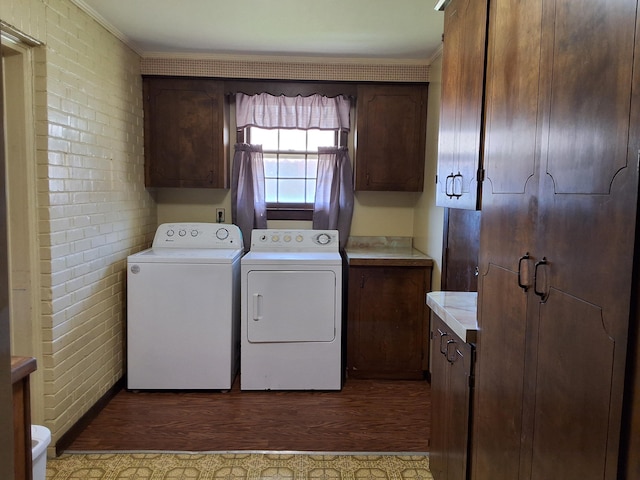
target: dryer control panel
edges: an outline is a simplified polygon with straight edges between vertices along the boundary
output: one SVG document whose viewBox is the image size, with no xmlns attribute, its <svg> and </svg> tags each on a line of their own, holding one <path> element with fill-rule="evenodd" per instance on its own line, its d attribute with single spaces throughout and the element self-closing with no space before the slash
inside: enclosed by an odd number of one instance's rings
<svg viewBox="0 0 640 480">
<path fill-rule="evenodd" d="M 157 230 L 152 244 L 153 248 L 230 248 L 234 249 L 241 248 L 243 244 L 241 231 L 237 225 L 232 224 L 210 223 L 203 223 L 195 222 L 193 223 L 166 223 L 159 226 Z"/>
<path fill-rule="evenodd" d="M 258 229 L 252 231 L 251 244 L 251 251 L 285 251 L 316 252 L 320 251 L 331 252 L 339 252 L 339 235 L 337 230 L 292 230 L 270 229 Z"/>
</svg>

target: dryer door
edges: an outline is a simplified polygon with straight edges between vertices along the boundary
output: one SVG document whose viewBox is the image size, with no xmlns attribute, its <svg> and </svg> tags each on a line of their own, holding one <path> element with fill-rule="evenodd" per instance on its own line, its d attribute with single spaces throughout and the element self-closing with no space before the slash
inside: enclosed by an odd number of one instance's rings
<svg viewBox="0 0 640 480">
<path fill-rule="evenodd" d="M 337 279 L 334 271 L 321 271 L 309 270 L 299 271 L 277 270 L 268 271 L 262 270 L 248 271 L 246 306 L 248 313 L 246 317 L 248 341 L 252 343 L 305 342 L 330 342 L 334 340 L 338 322 L 336 317 Z"/>
</svg>

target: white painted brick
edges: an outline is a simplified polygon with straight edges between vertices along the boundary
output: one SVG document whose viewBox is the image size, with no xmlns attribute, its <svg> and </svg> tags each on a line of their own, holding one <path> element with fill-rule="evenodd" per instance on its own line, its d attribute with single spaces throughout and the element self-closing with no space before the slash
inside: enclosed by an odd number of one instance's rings
<svg viewBox="0 0 640 480">
<path fill-rule="evenodd" d="M 142 96 L 139 58 L 69 0 L 0 0 L 2 19 L 46 43 L 46 56 L 43 49 L 35 54 L 36 173 L 37 177 L 40 254 L 42 330 L 44 357 L 41 367 L 45 381 L 44 420 L 52 431 L 52 445 L 78 420 L 123 373 L 122 343 L 124 287 L 124 261 L 128 253 L 148 247 L 156 225 L 155 202 L 144 188 Z"/>
</svg>

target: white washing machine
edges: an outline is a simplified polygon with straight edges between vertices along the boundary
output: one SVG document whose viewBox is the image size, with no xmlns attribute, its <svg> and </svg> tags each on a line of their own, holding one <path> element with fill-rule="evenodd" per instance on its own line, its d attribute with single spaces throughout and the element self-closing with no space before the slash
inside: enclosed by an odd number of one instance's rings
<svg viewBox="0 0 640 480">
<path fill-rule="evenodd" d="M 230 389 L 237 374 L 239 362 L 240 278 L 240 259 L 243 253 L 243 243 L 240 229 L 235 225 L 211 223 L 174 223 L 159 225 L 151 248 L 127 257 L 127 388 L 132 389 Z"/>
<path fill-rule="evenodd" d="M 240 382 L 241 390 L 340 390 L 342 386 L 342 266 L 337 231 L 301 230 L 267 230 L 253 230 L 250 251 L 241 260 L 242 279 L 241 284 L 241 367 Z"/>
</svg>

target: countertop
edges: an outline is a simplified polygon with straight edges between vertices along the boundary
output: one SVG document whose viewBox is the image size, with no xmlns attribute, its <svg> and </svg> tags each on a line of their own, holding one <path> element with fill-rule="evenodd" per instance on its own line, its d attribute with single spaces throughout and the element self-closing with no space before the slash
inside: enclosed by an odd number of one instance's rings
<svg viewBox="0 0 640 480">
<path fill-rule="evenodd" d="M 457 335 L 464 341 L 468 343 L 475 343 L 476 341 L 478 328 L 477 323 L 477 292 L 460 292 L 439 291 L 428 293 L 426 303 L 437 316 Z"/>
<path fill-rule="evenodd" d="M 350 237 L 345 249 L 345 255 L 349 266 L 420 266 L 429 267 L 433 265 L 433 259 L 412 246 L 412 239 L 409 237 Z"/>
<path fill-rule="evenodd" d="M 11 358 L 11 376 L 12 384 L 22 380 L 36 370 L 36 359 L 31 357 L 13 356 Z"/>
</svg>

